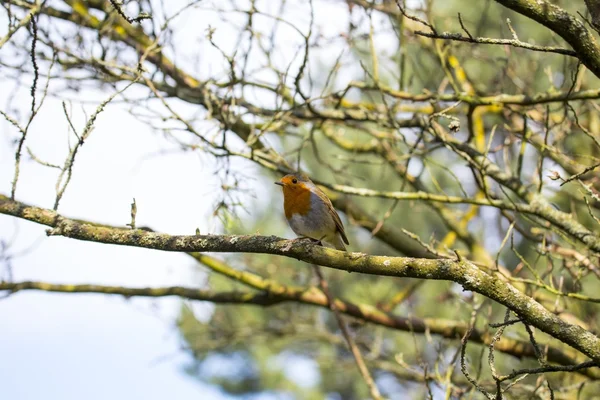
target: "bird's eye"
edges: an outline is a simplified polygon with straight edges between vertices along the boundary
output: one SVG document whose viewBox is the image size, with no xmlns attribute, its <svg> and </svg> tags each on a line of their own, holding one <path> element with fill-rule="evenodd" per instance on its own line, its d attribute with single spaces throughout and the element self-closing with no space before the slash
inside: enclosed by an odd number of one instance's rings
<svg viewBox="0 0 600 400">
<path fill-rule="evenodd" d="M 293 184 L 296 184 L 298 182 L 296 178 L 293 178 L 292 181 Z"/>
</svg>

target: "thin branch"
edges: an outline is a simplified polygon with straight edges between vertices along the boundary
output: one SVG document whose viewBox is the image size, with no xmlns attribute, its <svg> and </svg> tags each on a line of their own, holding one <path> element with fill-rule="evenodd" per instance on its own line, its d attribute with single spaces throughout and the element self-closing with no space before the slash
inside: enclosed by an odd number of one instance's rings
<svg viewBox="0 0 600 400">
<path fill-rule="evenodd" d="M 502 381 L 504 381 L 516 378 L 520 375 L 528 374 L 539 374 L 553 372 L 570 372 L 579 371 L 583 369 L 598 367 L 598 364 L 592 361 L 588 361 L 577 365 L 567 366 L 544 366 L 536 368 L 528 368 L 516 370 L 509 374 L 498 378 Z"/>
<path fill-rule="evenodd" d="M 42 2 L 38 0 L 30 9 L 30 11 L 14 26 L 9 29 L 7 33 L 4 37 L 0 38 L 0 49 L 6 44 L 17 31 L 23 27 L 28 25 L 34 16 L 40 12 Z"/>
<path fill-rule="evenodd" d="M 128 22 L 131 24 L 135 22 L 138 23 L 145 19 L 150 19 L 152 18 L 149 14 L 142 12 L 136 17 L 132 18 L 126 15 L 124 11 L 122 9 L 122 2 L 120 1 L 114 0 L 110 0 L 111 5 L 112 5 L 118 14 Z"/>
<path fill-rule="evenodd" d="M 128 287 L 85 284 L 76 285 L 68 284 L 56 284 L 44 282 L 26 281 L 21 282 L 0 282 L 0 291 L 7 291 L 11 293 L 27 290 L 36 290 L 49 292 L 68 293 L 93 293 L 119 295 L 126 297 L 157 297 L 176 296 L 193 300 L 207 301 L 220 304 L 250 304 L 268 306 L 280 303 L 287 300 L 265 293 L 246 291 L 218 292 L 178 286 L 153 288 L 149 287 L 143 288 L 132 288 Z"/>
<path fill-rule="evenodd" d="M 567 183 L 577 179 L 591 171 L 595 170 L 596 168 L 600 167 L 600 163 L 598 163 L 587 167 L 579 173 L 575 174 L 568 178 L 563 181 L 560 185 L 561 186 L 565 185 Z"/>
<path fill-rule="evenodd" d="M 323 274 L 318 265 L 313 265 L 316 274 L 318 278 L 320 287 L 327 298 L 329 308 L 333 313 L 345 339 L 352 353 L 360 373 L 368 387 L 373 399 L 377 400 L 382 399 L 382 397 L 368 369 L 360 352 L 349 331 L 347 326 L 342 317 L 338 309 L 336 308 L 334 299 L 330 293 L 327 281 L 324 278 Z"/>
<path fill-rule="evenodd" d="M 74 129 L 66 110 L 65 104 L 63 102 L 63 108 L 64 110 L 70 125 L 78 139 L 77 143 L 75 145 L 70 151 L 66 158 L 56 183 L 56 195 L 53 209 L 57 210 L 60 202 L 71 179 L 73 171 L 74 162 L 79 150 L 83 145 L 93 130 L 95 122 L 99 114 L 103 112 L 106 106 L 116 97 L 121 94 L 138 81 L 136 78 L 125 86 L 123 89 L 119 90 L 114 93 L 101 103 L 98 106 L 87 122 L 80 136 Z"/>
<path fill-rule="evenodd" d="M 578 57 L 588 69 L 598 77 L 600 74 L 600 49 L 593 35 L 585 26 L 583 22 L 559 6 L 548 1 L 544 0 L 494 0 L 498 3 L 516 12 L 532 19 L 552 30 L 562 37 L 567 43 L 573 47 Z"/>
<path fill-rule="evenodd" d="M 31 102 L 31 113 L 24 129 L 20 129 L 21 133 L 21 137 L 17 144 L 17 148 L 15 152 L 15 164 L 14 173 L 11 190 L 11 198 L 14 199 L 19 178 L 20 171 L 22 150 L 25 142 L 30 125 L 37 113 L 36 104 L 36 96 L 37 84 L 39 77 L 39 67 L 36 58 L 36 47 L 38 39 L 38 30 L 37 26 L 36 15 L 34 14 L 29 20 L 31 27 L 31 44 L 30 55 L 33 71 L 33 80 L 30 88 Z"/>
<path fill-rule="evenodd" d="M 438 33 L 440 34 L 418 31 L 413 32 L 417 35 L 435 39 L 440 39 L 464 42 L 468 43 L 477 44 L 500 45 L 508 45 L 519 48 L 535 51 L 556 53 L 573 57 L 577 57 L 577 53 L 573 50 L 559 47 L 549 46 L 543 46 L 532 44 L 516 39 L 500 39 L 481 37 L 474 37 L 464 36 L 460 33 Z"/>
<path fill-rule="evenodd" d="M 396 0 L 396 4 L 402 15 L 407 18 L 414 21 L 426 26 L 434 33 L 432 34 L 437 34 L 437 32 L 435 28 L 434 28 L 432 24 L 416 16 L 407 14 L 404 8 L 400 2 L 400 0 Z"/>
</svg>

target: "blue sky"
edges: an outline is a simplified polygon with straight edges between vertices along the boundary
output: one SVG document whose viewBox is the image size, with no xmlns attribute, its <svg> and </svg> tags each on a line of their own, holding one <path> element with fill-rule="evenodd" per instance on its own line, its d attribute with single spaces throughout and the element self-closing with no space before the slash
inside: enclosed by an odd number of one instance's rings
<svg viewBox="0 0 600 400">
<path fill-rule="evenodd" d="M 0 300 L 0 383 L 7 399 L 79 399 L 84 393 L 86 398 L 98 399 L 117 394 L 117 398 L 157 398 L 188 396 L 221 399 L 219 392 L 186 375 L 181 369 L 188 357 L 180 350 L 180 340 L 174 322 L 181 302 L 176 298 L 127 300 L 121 297 L 86 294 L 69 295 L 34 292 L 21 292 Z M 193 233 L 195 224 L 206 232 L 211 228 L 206 216 L 211 204 L 198 202 L 204 193 L 199 188 L 172 181 L 177 169 L 190 168 L 196 161 L 182 156 L 166 161 L 160 157 L 141 162 L 139 158 L 126 157 L 126 149 L 135 146 L 145 154 L 168 145 L 152 138 L 135 120 L 113 107 L 98 122 L 97 129 L 83 148 L 77 162 L 74 176 L 60 209 L 65 215 L 86 218 L 122 226 L 127 223 L 131 198 L 135 195 L 140 210 L 138 222 L 175 233 Z M 196 286 L 191 259 L 183 255 L 81 242 L 58 237 L 45 237 L 45 227 L 1 215 L 0 220 L 0 238 L 13 243 L 6 252 L 17 255 L 11 262 L 14 281 L 37 280 L 60 283 L 94 283 L 137 287 L 176 285 Z M 20 200 L 51 208 L 56 173 L 25 161 L 17 192 Z M 49 133 L 39 127 L 52 126 L 64 131 L 61 120 L 50 113 L 42 114 L 28 141 L 34 150 L 37 146 L 46 157 L 58 159 L 64 144 L 59 142 L 53 149 L 44 136 Z M 7 145 L 6 125 L 2 124 L 0 139 L 0 192 L 9 194 L 12 171 L 13 156 Z M 56 109 L 57 101 L 49 99 L 46 110 Z M 167 189 L 172 185 L 180 186 L 176 193 Z M 181 207 L 164 207 L 175 202 Z"/>
</svg>

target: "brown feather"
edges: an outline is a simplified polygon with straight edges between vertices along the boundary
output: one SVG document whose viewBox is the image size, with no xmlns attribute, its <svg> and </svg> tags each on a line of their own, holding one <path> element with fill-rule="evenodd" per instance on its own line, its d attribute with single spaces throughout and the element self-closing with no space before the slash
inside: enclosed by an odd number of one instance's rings
<svg viewBox="0 0 600 400">
<path fill-rule="evenodd" d="M 340 234 L 344 242 L 349 245 L 349 242 L 345 233 L 344 227 L 338 213 L 332 205 L 331 201 L 323 191 L 317 187 L 316 188 L 315 193 L 327 206 L 334 220 L 337 230 Z"/>
</svg>

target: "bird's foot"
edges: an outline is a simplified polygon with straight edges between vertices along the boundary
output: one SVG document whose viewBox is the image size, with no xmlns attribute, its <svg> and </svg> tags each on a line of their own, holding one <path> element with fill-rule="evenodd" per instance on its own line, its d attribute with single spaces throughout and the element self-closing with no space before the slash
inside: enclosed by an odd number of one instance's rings
<svg viewBox="0 0 600 400">
<path fill-rule="evenodd" d="M 308 237 L 300 237 L 296 239 L 297 241 L 306 242 L 311 244 L 315 244 L 321 246 L 323 246 L 321 240 Z"/>
<path fill-rule="evenodd" d="M 320 240 L 318 240 L 308 237 L 298 237 L 298 238 L 286 240 L 287 244 L 281 249 L 285 252 L 290 250 L 294 244 L 309 244 L 313 245 L 315 244 L 322 245 Z"/>
</svg>

